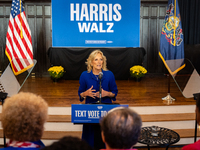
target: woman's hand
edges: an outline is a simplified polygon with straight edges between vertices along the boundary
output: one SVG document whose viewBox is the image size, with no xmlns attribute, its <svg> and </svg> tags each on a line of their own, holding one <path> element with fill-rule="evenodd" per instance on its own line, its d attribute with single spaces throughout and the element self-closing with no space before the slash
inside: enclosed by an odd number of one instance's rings
<svg viewBox="0 0 200 150">
<path fill-rule="evenodd" d="M 102 89 L 102 94 L 101 92 L 102 96 L 100 97 L 107 97 L 105 96 L 110 97 L 114 97 L 116 95 L 111 92 L 106 91 Z M 99 92 L 96 92 L 96 97 L 100 98 L 99 97 Z"/>
<path fill-rule="evenodd" d="M 97 97 L 96 96 L 96 93 L 93 93 L 97 90 L 93 89 L 93 85 L 92 84 L 91 88 L 90 88 L 84 92 L 82 94 L 81 92 L 81 97 L 84 97 L 89 96 L 93 98 Z"/>
</svg>

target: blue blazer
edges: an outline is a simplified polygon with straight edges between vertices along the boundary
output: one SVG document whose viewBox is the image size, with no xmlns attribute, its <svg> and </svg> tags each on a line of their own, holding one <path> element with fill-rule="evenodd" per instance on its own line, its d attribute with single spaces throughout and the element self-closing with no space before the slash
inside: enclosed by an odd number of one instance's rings
<svg viewBox="0 0 200 150">
<path fill-rule="evenodd" d="M 102 70 L 103 76 L 101 80 L 101 87 L 106 91 L 111 92 L 115 94 L 115 97 L 109 98 L 111 97 L 102 97 L 101 100 L 102 103 L 112 103 L 112 99 L 115 102 L 118 91 L 117 86 L 115 80 L 114 74 L 110 71 L 106 71 Z M 100 83 L 98 78 L 91 72 L 84 71 L 81 75 L 79 81 L 80 86 L 79 87 L 78 94 L 80 98 L 80 102 L 81 101 L 85 100 L 79 95 L 83 92 L 84 92 L 89 89 L 93 84 L 93 89 L 95 89 L 97 93 L 99 90 L 99 85 Z M 95 99 L 88 96 L 87 95 L 85 103 L 94 103 L 100 100 L 96 97 Z"/>
</svg>

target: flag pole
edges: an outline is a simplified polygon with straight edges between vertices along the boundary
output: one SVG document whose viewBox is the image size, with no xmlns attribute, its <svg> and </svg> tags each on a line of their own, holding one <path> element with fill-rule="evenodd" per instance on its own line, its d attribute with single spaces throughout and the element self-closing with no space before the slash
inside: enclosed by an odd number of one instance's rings
<svg viewBox="0 0 200 150">
<path fill-rule="evenodd" d="M 176 0 L 174 0 L 174 11 L 173 18 L 174 24 L 173 28 L 174 26 L 173 31 L 174 29 L 173 36 L 173 40 L 174 38 L 173 44 L 175 48 L 175 51 L 177 51 L 176 38 L 176 24 L 175 26 L 176 16 L 177 14 L 176 13 L 177 9 L 176 11 L 176 4 L 177 6 Z M 168 70 L 171 69 L 167 67 L 168 71 L 168 76 L 167 74 L 168 78 L 168 92 L 167 96 L 162 98 L 162 100 L 165 100 L 169 102 L 174 101 L 175 101 L 175 98 L 171 97 L 170 92 L 170 75 L 174 75 Z"/>
<path fill-rule="evenodd" d="M 168 79 L 168 92 L 167 96 L 162 98 L 162 100 L 171 101 L 175 101 L 175 98 L 171 97 L 170 92 L 170 74 L 169 71 L 167 75 Z"/>
</svg>

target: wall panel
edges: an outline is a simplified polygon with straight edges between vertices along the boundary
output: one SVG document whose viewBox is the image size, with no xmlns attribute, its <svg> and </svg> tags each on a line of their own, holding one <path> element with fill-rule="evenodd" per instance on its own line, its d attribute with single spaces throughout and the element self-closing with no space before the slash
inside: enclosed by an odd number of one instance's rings
<svg viewBox="0 0 200 150">
<path fill-rule="evenodd" d="M 51 48 L 51 3 L 40 3 L 36 4 L 32 3 L 29 3 L 24 6 L 28 6 L 25 8 L 29 8 L 25 11 L 28 13 L 27 18 L 28 18 L 30 22 L 29 23 L 32 33 L 32 38 L 34 53 L 34 58 L 36 58 L 38 62 L 34 70 L 35 73 L 36 71 L 36 75 L 40 75 L 47 74 L 47 70 L 50 65 L 47 55 L 47 51 L 50 46 Z"/>
<path fill-rule="evenodd" d="M 163 64 L 158 55 L 161 30 L 164 19 L 167 5 L 167 0 L 154 1 L 144 0 L 141 2 L 140 15 L 140 46 L 145 48 L 146 52 L 147 52 L 144 61 L 144 65 L 147 69 L 149 73 L 162 73 L 167 72 Z M 47 52 L 48 48 L 52 46 L 52 38 L 51 34 L 52 30 L 51 19 L 51 3 L 49 0 L 43 1 L 38 0 L 36 1 L 27 0 L 24 4 L 25 6 L 25 10 L 29 24 L 32 34 L 32 38 L 34 57 L 38 62 L 35 68 L 34 67 L 34 72 L 38 75 L 45 75 L 49 73 L 47 71 L 50 66 L 49 60 L 47 56 Z M 9 18 L 10 12 L 11 0 L 6 0 L 0 3 L 0 71 L 4 71 L 4 70 L 8 63 L 8 59 L 5 55 L 5 49 L 6 35 Z"/>
<path fill-rule="evenodd" d="M 1 4 L 0 2 L 0 11 L 1 9 L 0 14 L 0 73 L 4 71 L 7 66 L 9 62 L 8 61 L 7 56 L 5 54 L 5 48 L 6 38 L 5 38 L 6 36 L 8 24 L 9 18 L 9 11 L 7 10 L 10 10 L 10 5 L 8 4 Z"/>
<path fill-rule="evenodd" d="M 158 4 L 152 3 L 141 3 L 141 11 L 140 15 L 141 23 L 140 27 L 141 33 L 141 47 L 144 47 L 147 53 L 144 61 L 144 65 L 147 69 L 149 73 L 163 73 L 165 72 L 165 68 L 158 54 L 159 50 L 160 38 L 162 25 L 164 20 L 166 10 L 167 6 L 167 3 L 156 3 Z"/>
</svg>

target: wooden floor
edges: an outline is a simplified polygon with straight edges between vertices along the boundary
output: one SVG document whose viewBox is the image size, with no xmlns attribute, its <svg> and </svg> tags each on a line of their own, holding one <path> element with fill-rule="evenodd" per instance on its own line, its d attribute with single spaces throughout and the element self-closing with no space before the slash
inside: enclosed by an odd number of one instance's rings
<svg viewBox="0 0 200 150">
<path fill-rule="evenodd" d="M 131 79 L 129 80 L 116 80 L 118 88 L 118 93 L 116 103 L 125 104 L 129 104 L 129 106 L 153 106 L 176 105 L 194 105 L 195 101 L 191 98 L 185 98 L 180 91 L 172 78 L 170 80 L 170 95 L 177 100 L 169 104 L 167 101 L 163 101 L 161 98 L 167 96 L 168 90 L 168 77 L 164 75 L 145 75 L 139 83 Z M 71 104 L 77 104 L 81 103 L 78 96 L 79 80 L 66 80 L 62 79 L 57 82 L 53 82 L 50 77 L 32 77 L 30 76 L 25 83 L 20 91 L 31 92 L 41 95 L 44 99 L 48 102 L 49 106 L 60 106 L 62 107 L 67 106 L 71 106 Z"/>
<path fill-rule="evenodd" d="M 117 99 L 116 103 L 125 104 L 129 104 L 129 106 L 155 106 L 178 105 L 195 105 L 195 100 L 192 98 L 185 98 L 180 91 L 172 78 L 170 78 L 170 95 L 176 99 L 174 102 L 169 104 L 168 102 L 162 100 L 163 97 L 167 96 L 168 90 L 168 77 L 164 75 L 147 75 L 139 82 L 137 82 L 132 79 L 128 80 L 116 80 L 118 88 L 118 92 Z M 52 81 L 50 77 L 32 77 L 30 76 L 22 87 L 21 91 L 30 92 L 38 94 L 42 96 L 47 102 L 51 107 L 63 107 L 67 106 L 69 107 L 73 104 L 77 104 L 81 103 L 78 96 L 79 80 L 60 80 L 56 83 Z M 162 114 L 157 114 L 155 115 L 151 115 L 151 118 L 147 115 L 142 115 L 142 120 L 147 122 L 166 121 L 173 121 L 173 118 L 177 121 L 184 117 L 187 121 L 185 114 L 175 115 L 169 114 L 171 115 L 166 117 Z M 44 134 L 44 139 L 48 139 L 53 137 L 58 139 L 64 135 L 73 134 L 66 131 L 46 131 Z M 63 122 L 71 122 L 70 116 L 64 118 L 60 116 L 50 116 L 50 122 L 56 121 L 57 123 L 59 118 Z M 193 136 L 194 134 L 192 129 L 188 129 L 186 133 L 186 130 L 177 131 L 181 136 L 187 138 Z M 178 145 L 179 146 L 170 147 L 169 150 L 181 150 L 182 146 Z M 151 147 L 151 150 L 163 150 L 167 148 Z M 195 118 L 194 114 L 189 114 L 190 116 L 188 120 L 194 119 Z M 139 150 L 147 150 L 147 148 L 142 147 L 136 148 Z M 51 136 L 46 132 L 51 132 L 52 136 Z M 79 132 L 74 133 L 79 135 Z M 191 136 L 187 136 L 188 133 Z M 175 118 L 172 116 L 176 116 Z"/>
</svg>

